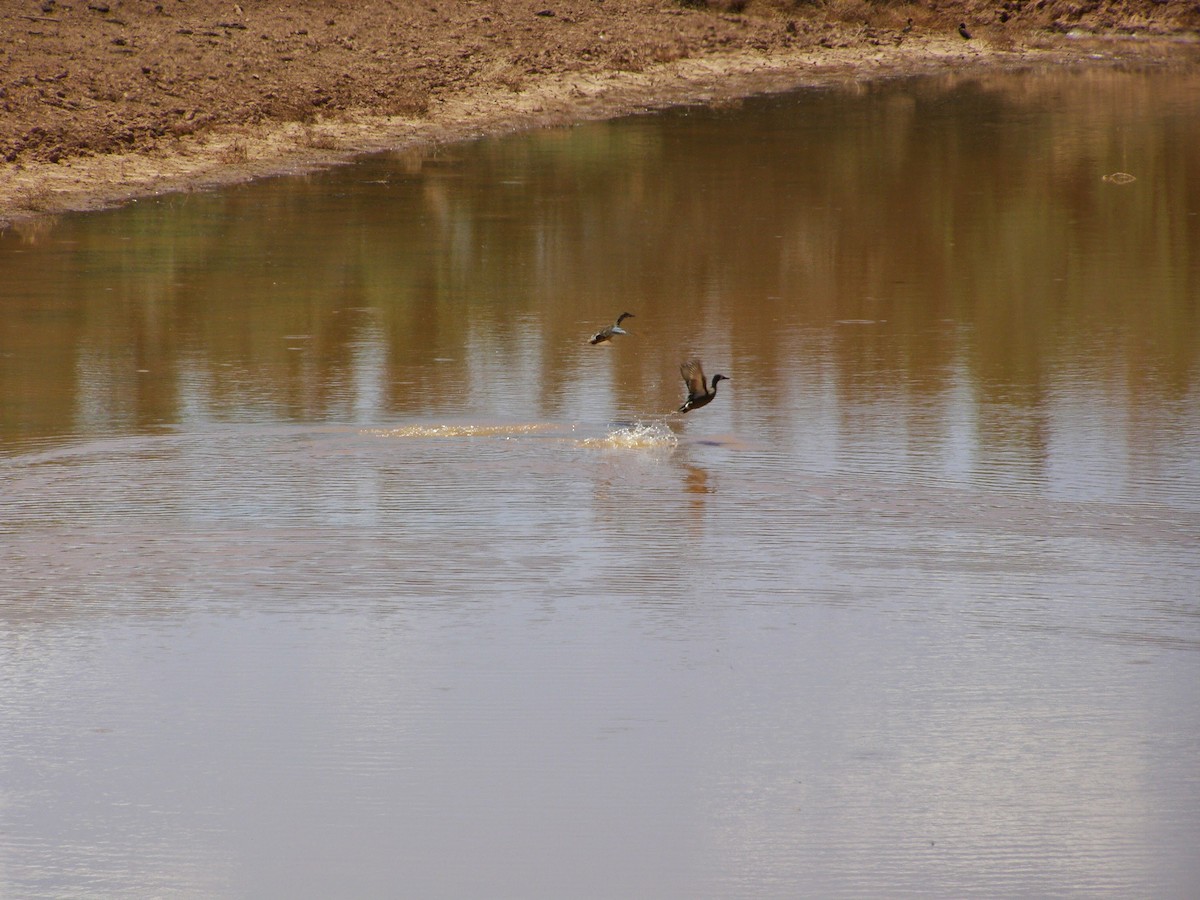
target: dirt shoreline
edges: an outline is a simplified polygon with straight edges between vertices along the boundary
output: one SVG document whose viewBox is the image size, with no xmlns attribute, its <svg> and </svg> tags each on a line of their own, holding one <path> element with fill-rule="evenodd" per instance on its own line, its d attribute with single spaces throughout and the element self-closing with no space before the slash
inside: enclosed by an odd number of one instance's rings
<svg viewBox="0 0 1200 900">
<path fill-rule="evenodd" d="M 415 24 L 416 4 L 377 0 L 356 5 L 352 16 L 332 0 L 308 0 L 291 14 L 233 7 L 234 22 L 215 19 L 225 5 L 196 0 L 168 16 L 162 4 L 103 2 L 65 4 L 44 0 L 25 14 L 0 14 L 8 45 L 0 85 L 0 228 L 66 212 L 93 210 L 165 193 L 195 190 L 344 163 L 365 153 L 432 145 L 536 127 L 556 126 L 678 104 L 725 101 L 750 94 L 837 82 L 944 71 L 1028 67 L 1049 64 L 1195 66 L 1200 55 L 1189 19 L 1125 19 L 1102 34 L 1048 30 L 1033 19 L 1023 27 L 1002 27 L 994 17 L 983 23 L 972 1 L 944 5 L 936 16 L 919 4 L 871 5 L 874 21 L 790 17 L 769 4 L 754 16 L 654 0 L 563 1 L 551 9 L 517 1 L 455 0 L 419 7 L 442 12 Z M 198 28 L 209 21 L 202 50 L 190 58 L 166 45 L 171 40 L 194 43 Z M 116 62 L 94 53 L 99 35 L 117 52 Z M 970 21 L 966 38 L 953 25 L 960 17 Z M 257 57 L 243 49 L 258 34 Z M 400 35 L 419 37 L 396 51 Z M 402 71 L 407 76 L 387 82 L 387 73 Z"/>
</svg>

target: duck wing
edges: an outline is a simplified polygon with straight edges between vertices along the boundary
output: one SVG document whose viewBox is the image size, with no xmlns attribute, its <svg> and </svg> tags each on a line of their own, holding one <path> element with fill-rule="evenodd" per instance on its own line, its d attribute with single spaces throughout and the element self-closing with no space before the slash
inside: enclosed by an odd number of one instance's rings
<svg viewBox="0 0 1200 900">
<path fill-rule="evenodd" d="M 692 359 L 681 364 L 680 369 L 681 375 L 687 387 L 689 400 L 699 396 L 707 395 L 708 390 L 704 373 L 700 362 L 696 359 Z"/>
</svg>

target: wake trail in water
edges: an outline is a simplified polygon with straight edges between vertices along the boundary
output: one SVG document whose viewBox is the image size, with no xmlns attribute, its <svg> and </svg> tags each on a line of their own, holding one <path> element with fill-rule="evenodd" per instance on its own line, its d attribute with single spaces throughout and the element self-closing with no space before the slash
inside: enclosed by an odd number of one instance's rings
<svg viewBox="0 0 1200 900">
<path fill-rule="evenodd" d="M 401 426 L 392 428 L 362 430 L 362 434 L 387 438 L 432 439 L 463 438 L 499 438 L 508 439 L 529 436 L 556 438 L 586 449 L 671 450 L 679 445 L 679 437 L 664 423 L 648 423 L 635 422 L 607 426 L 605 433 L 594 436 L 580 437 L 575 434 L 585 426 L 550 423 L 474 424 L 426 424 Z"/>
<path fill-rule="evenodd" d="M 360 432 L 368 435 L 392 438 L 443 438 L 466 437 L 505 437 L 552 432 L 556 430 L 561 430 L 564 426 L 548 423 L 527 423 L 523 424 L 489 424 L 485 425 L 469 424 L 413 425 L 384 429 L 371 429 Z"/>
</svg>

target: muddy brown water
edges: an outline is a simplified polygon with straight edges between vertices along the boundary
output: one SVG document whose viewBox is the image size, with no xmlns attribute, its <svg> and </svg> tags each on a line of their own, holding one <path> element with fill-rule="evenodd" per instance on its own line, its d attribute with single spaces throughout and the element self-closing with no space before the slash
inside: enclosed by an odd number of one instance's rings
<svg viewBox="0 0 1200 900">
<path fill-rule="evenodd" d="M 0 894 L 13 897 L 170 896 L 544 897 L 1189 896 L 1200 879 L 1200 374 L 1200 126 L 1191 89 L 1172 74 L 1033 72 L 994 78 L 933 78 L 806 92 L 387 156 L 322 174 L 136 203 L 122 210 L 29 225 L 0 237 Z M 693 355 L 728 377 L 713 403 L 681 418 L 680 360 Z M 628 335 L 599 348 L 586 339 L 625 310 Z"/>
</svg>

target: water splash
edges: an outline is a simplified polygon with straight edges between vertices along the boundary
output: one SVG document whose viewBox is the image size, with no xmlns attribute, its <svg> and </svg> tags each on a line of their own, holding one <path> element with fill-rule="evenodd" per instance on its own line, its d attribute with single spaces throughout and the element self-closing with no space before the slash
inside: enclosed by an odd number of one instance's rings
<svg viewBox="0 0 1200 900">
<path fill-rule="evenodd" d="M 580 446 L 591 449 L 672 450 L 678 446 L 679 440 L 675 433 L 665 425 L 660 423 L 644 424 L 640 422 L 616 428 L 603 437 L 584 439 L 579 442 Z"/>
</svg>

